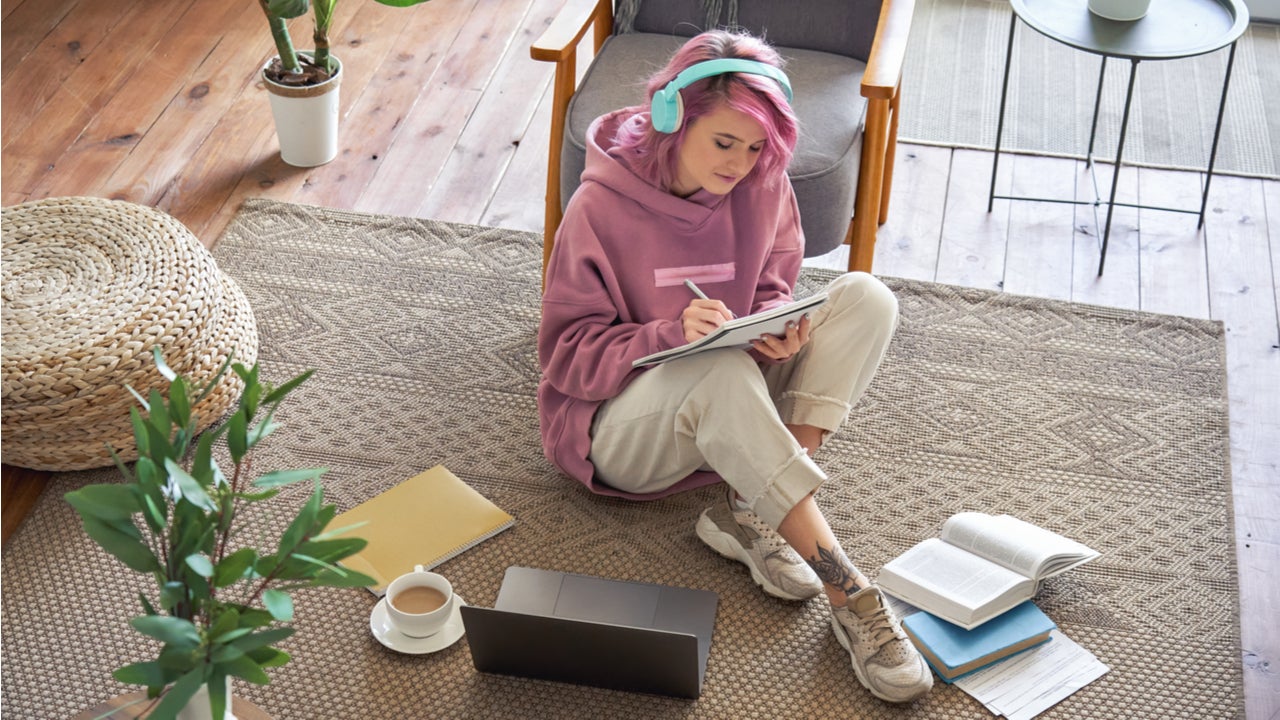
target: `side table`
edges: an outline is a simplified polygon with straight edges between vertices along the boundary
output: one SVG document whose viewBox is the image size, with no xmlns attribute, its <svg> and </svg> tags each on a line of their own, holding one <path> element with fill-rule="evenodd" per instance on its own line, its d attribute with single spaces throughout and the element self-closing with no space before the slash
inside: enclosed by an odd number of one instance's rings
<svg viewBox="0 0 1280 720">
<path fill-rule="evenodd" d="M 996 171 L 999 160 L 1015 34 L 1019 20 L 1051 40 L 1102 57 L 1086 162 L 1092 171 L 1094 146 L 1107 62 L 1111 58 L 1130 60 L 1130 67 L 1111 186 L 1098 270 L 1099 276 L 1103 273 L 1115 201 L 1138 65 L 1143 60 L 1165 60 L 1195 56 L 1230 47 L 1202 198 L 1199 210 L 1119 203 L 1127 207 L 1199 214 L 1199 228 L 1203 223 L 1238 40 L 1248 25 L 1249 12 L 1242 0 L 1154 0 L 1147 15 L 1135 21 L 1113 21 L 1095 15 L 1088 10 L 1084 0 L 1011 0 L 1012 13 L 1004 72 L 988 208 L 992 212 L 994 199 L 1029 200 L 1096 206 L 1104 202 L 1098 197 L 1091 201 L 995 195 Z"/>
</svg>

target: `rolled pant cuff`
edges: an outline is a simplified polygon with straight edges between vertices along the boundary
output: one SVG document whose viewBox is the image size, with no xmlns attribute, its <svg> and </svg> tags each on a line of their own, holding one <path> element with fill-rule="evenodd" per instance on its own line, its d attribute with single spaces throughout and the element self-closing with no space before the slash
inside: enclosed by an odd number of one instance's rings
<svg viewBox="0 0 1280 720">
<path fill-rule="evenodd" d="M 836 398 L 797 391 L 789 391 L 784 393 L 777 403 L 779 414 L 785 425 L 810 425 L 821 429 L 829 433 L 838 429 L 851 411 L 851 404 Z"/>
<path fill-rule="evenodd" d="M 753 511 L 772 528 L 777 529 L 785 517 L 797 504 L 814 491 L 827 479 L 826 475 L 802 449 L 794 455 L 779 471 L 776 475 L 766 481 L 763 492 L 759 495 L 748 499 Z"/>
</svg>

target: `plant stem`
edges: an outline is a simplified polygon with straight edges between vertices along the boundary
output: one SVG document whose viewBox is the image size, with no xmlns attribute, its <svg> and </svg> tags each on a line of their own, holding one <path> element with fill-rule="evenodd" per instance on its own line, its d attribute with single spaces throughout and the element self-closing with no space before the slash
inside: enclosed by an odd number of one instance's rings
<svg viewBox="0 0 1280 720">
<path fill-rule="evenodd" d="M 285 19 L 273 14 L 269 8 L 268 0 L 259 0 L 259 4 L 267 18 L 276 49 L 284 71 L 291 73 L 300 73 L 301 69 L 288 29 Z"/>
</svg>

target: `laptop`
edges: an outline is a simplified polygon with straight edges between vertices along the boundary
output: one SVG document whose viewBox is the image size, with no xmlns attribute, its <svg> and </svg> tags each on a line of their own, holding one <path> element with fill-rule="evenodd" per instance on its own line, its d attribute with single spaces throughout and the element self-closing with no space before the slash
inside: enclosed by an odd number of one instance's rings
<svg viewBox="0 0 1280 720">
<path fill-rule="evenodd" d="M 512 566 L 506 571 L 494 609 L 466 605 L 460 609 L 474 665 L 479 671 L 687 698 L 699 697 L 710 649 L 718 596 L 709 591 Z"/>
</svg>

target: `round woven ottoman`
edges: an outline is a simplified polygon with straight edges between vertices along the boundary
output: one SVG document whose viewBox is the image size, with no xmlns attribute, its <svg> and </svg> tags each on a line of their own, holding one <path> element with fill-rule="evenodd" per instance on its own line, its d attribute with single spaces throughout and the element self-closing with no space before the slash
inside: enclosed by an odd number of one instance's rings
<svg viewBox="0 0 1280 720">
<path fill-rule="evenodd" d="M 157 210 L 127 202 L 75 197 L 40 200 L 3 209 L 3 394 L 1 406 L 4 463 L 32 469 L 62 471 L 113 465 L 108 444 L 126 461 L 138 457 L 128 411 L 138 403 L 127 388 L 131 387 L 145 398 L 154 387 L 167 395 L 168 382 L 156 370 L 151 349 L 158 345 L 167 364 L 198 388 L 212 378 L 229 354 L 248 367 L 257 359 L 257 328 L 249 303 L 240 288 L 220 271 L 210 253 L 180 222 Z M 203 430 L 235 407 L 242 384 L 230 371 L 195 409 Z"/>
</svg>

